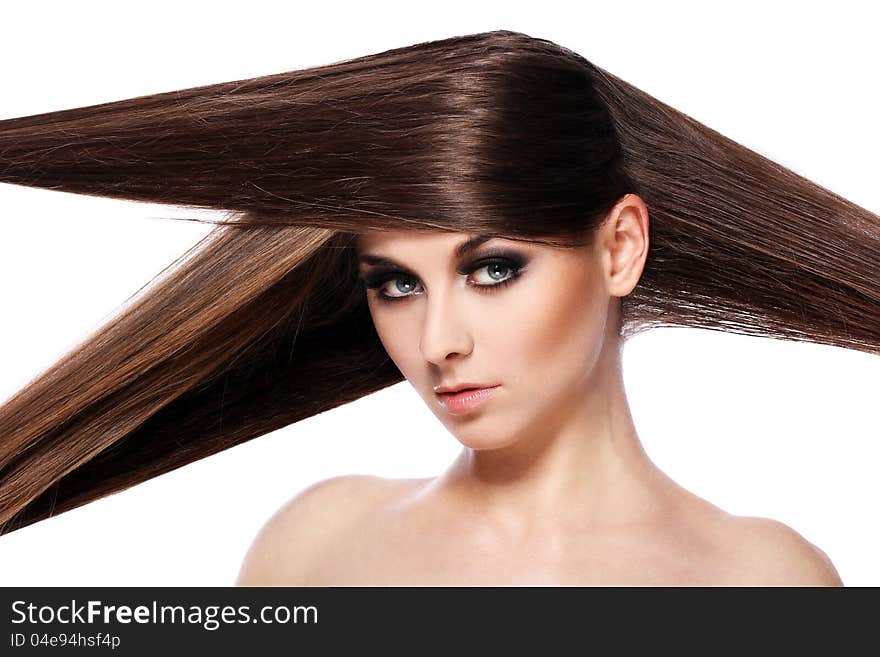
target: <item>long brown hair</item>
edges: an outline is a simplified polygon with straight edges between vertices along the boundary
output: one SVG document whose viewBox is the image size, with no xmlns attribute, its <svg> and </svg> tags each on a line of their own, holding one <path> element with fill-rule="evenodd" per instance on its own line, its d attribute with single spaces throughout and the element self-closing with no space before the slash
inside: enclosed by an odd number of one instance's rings
<svg viewBox="0 0 880 657">
<path fill-rule="evenodd" d="M 106 197 L 220 210 L 225 217 L 113 318 L 0 406 L 0 533 L 10 532 L 399 382 L 403 378 L 377 338 L 353 264 L 353 237 L 367 229 L 447 230 L 538 241 L 563 248 L 588 242 L 615 202 L 628 192 L 640 195 L 650 211 L 650 249 L 640 284 L 620 302 L 620 340 L 653 327 L 684 326 L 826 344 L 880 354 L 880 218 L 690 118 L 557 44 L 515 32 L 496 31 L 428 42 L 314 68 L 0 121 L 0 182 Z"/>
</svg>

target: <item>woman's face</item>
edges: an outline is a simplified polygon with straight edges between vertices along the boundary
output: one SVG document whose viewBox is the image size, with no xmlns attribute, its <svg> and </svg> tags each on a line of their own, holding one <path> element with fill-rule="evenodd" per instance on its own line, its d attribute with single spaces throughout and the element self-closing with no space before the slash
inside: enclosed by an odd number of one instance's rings
<svg viewBox="0 0 880 657">
<path fill-rule="evenodd" d="M 467 241 L 475 236 L 463 233 L 399 231 L 373 231 L 360 236 L 357 245 L 360 275 L 365 282 L 370 312 L 378 334 L 390 358 L 442 422 L 465 445 L 475 449 L 500 448 L 538 431 L 546 431 L 583 397 L 605 340 L 609 298 L 590 246 L 567 249 L 497 238 L 475 243 Z M 479 394 L 465 393 L 453 399 L 437 394 L 436 387 L 465 384 L 493 387 Z"/>
</svg>

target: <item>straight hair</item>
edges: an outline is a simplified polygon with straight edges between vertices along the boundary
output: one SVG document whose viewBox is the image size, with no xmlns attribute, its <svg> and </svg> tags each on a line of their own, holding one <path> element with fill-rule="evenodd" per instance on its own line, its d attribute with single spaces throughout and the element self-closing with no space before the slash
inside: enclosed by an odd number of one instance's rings
<svg viewBox="0 0 880 657">
<path fill-rule="evenodd" d="M 640 283 L 620 302 L 620 343 L 649 328 L 680 326 L 829 345 L 880 354 L 880 222 L 878 216 L 711 129 L 552 41 L 501 30 L 422 43 L 322 66 L 0 121 L 0 182 L 110 198 L 218 210 L 211 232 L 132 296 L 119 312 L 0 406 L 0 533 L 11 532 L 402 381 L 375 332 L 355 265 L 353 238 L 367 230 L 455 231 L 538 242 L 562 248 L 588 243 L 615 203 L 626 194 L 639 194 L 650 211 L 649 251 Z"/>
</svg>

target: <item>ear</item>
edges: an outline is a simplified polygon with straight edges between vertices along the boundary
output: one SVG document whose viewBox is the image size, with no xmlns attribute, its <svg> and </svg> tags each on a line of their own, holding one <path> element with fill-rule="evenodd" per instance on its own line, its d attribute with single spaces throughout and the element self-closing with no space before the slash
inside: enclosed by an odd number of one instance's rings
<svg viewBox="0 0 880 657">
<path fill-rule="evenodd" d="M 598 230 L 595 246 L 608 295 L 622 297 L 627 295 L 634 289 L 642 275 L 649 247 L 649 216 L 647 206 L 637 194 L 628 193 L 615 204 Z"/>
</svg>

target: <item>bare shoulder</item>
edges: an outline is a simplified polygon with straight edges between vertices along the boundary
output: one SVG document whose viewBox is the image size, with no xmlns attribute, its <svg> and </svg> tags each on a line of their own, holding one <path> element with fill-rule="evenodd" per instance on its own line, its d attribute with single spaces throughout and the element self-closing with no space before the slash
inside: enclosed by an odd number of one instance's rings
<svg viewBox="0 0 880 657">
<path fill-rule="evenodd" d="M 350 520 L 372 503 L 386 496 L 395 488 L 394 482 L 403 481 L 362 474 L 332 477 L 315 483 L 302 490 L 285 503 L 264 523 L 247 551 L 235 583 L 238 586 L 267 586 L 280 585 L 307 586 L 310 566 L 321 550 L 341 530 L 348 526 Z"/>
<path fill-rule="evenodd" d="M 828 555 L 791 527 L 774 519 L 751 516 L 730 516 L 729 531 L 726 542 L 733 575 L 731 585 L 752 586 L 843 586 L 843 582 Z"/>
</svg>

